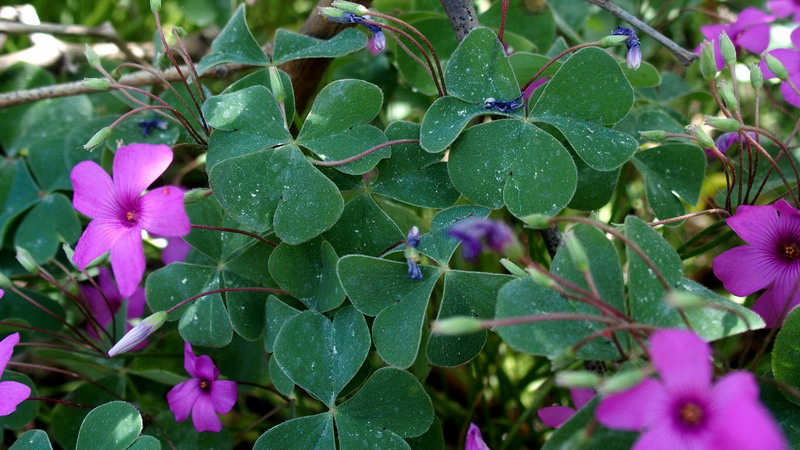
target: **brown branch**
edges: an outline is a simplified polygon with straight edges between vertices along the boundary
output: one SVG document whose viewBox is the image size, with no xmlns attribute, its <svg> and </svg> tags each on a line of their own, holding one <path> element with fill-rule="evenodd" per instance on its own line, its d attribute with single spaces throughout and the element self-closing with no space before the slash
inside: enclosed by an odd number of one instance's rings
<svg viewBox="0 0 800 450">
<path fill-rule="evenodd" d="M 82 94 L 99 92 L 88 87 L 81 81 L 67 83 L 32 89 L 16 91 L 0 94 L 0 108 L 47 99 Z M 138 71 L 122 76 L 118 83 L 130 86 L 145 86 L 161 83 L 160 79 L 145 71 Z M 223 78 L 234 72 L 242 71 L 253 66 L 239 64 L 226 64 L 215 67 L 204 73 L 202 77 Z M 161 77 L 169 81 L 176 81 L 180 79 L 175 67 L 161 72 Z M 189 70 L 184 65 L 183 71 Z"/>
<path fill-rule="evenodd" d="M 479 26 L 476 12 L 474 8 L 472 0 L 441 0 L 441 3 L 456 34 L 456 38 L 459 42 L 465 38 L 471 31 Z"/>
</svg>

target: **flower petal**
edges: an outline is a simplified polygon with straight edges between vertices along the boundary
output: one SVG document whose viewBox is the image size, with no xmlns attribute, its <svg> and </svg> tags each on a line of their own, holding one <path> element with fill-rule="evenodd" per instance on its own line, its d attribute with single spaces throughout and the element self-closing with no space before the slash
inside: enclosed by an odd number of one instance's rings
<svg viewBox="0 0 800 450">
<path fill-rule="evenodd" d="M 73 257 L 73 261 L 77 266 L 81 270 L 85 269 L 88 264 L 114 247 L 123 236 L 128 232 L 128 228 L 115 220 L 101 219 L 96 219 L 91 221 L 77 243 Z"/>
<path fill-rule="evenodd" d="M 144 195 L 139 201 L 141 210 L 140 225 L 146 230 L 161 236 L 168 237 L 183 236 L 189 234 L 191 227 L 189 219 L 184 206 L 184 194 L 182 190 L 174 186 L 164 186 L 153 190 Z"/>
<path fill-rule="evenodd" d="M 633 450 L 672 450 L 676 449 L 687 450 L 698 450 L 721 449 L 726 447 L 716 447 L 714 442 L 709 442 L 710 433 L 696 434 L 683 433 L 667 421 L 662 421 L 651 428 L 638 439 L 633 446 Z"/>
<path fill-rule="evenodd" d="M 784 100 L 788 103 L 796 107 L 800 107 L 800 95 L 792 88 L 790 84 L 786 82 L 782 82 L 780 86 L 780 90 Z M 794 75 L 789 77 L 796 86 L 800 86 L 800 73 Z"/>
<path fill-rule="evenodd" d="M 793 0 L 768 0 L 767 3 L 767 7 L 773 14 L 779 18 L 783 18 L 788 16 L 794 13 L 797 8 L 794 4 Z"/>
<path fill-rule="evenodd" d="M 465 450 L 490 450 L 486 443 L 484 441 L 481 433 L 479 428 L 473 423 L 471 423 L 466 437 L 465 446 Z"/>
<path fill-rule="evenodd" d="M 215 432 L 221 431 L 222 427 L 221 421 L 215 412 L 210 397 L 206 395 L 199 396 L 192 409 L 192 421 L 197 431 L 202 432 L 206 431 Z"/>
<path fill-rule="evenodd" d="M 652 362 L 659 374 L 665 386 L 668 391 L 679 390 L 683 391 L 690 389 L 694 392 L 705 392 L 709 389 L 712 375 L 710 346 L 693 332 L 687 330 L 667 329 L 657 331 L 650 337 L 649 346 Z"/>
<path fill-rule="evenodd" d="M 576 409 L 580 409 L 587 404 L 593 399 L 596 394 L 595 390 L 590 388 L 571 388 L 569 389 L 571 396 L 571 398 Z"/>
<path fill-rule="evenodd" d="M 125 233 L 121 236 L 111 249 L 111 254 L 110 256 L 112 268 L 119 288 L 120 294 L 123 298 L 128 298 L 133 295 L 142 279 L 145 268 L 145 260 L 141 235 L 141 230 L 138 226 L 134 226 L 127 229 Z"/>
<path fill-rule="evenodd" d="M 775 281 L 772 286 L 757 299 L 752 308 L 757 313 L 762 317 L 766 324 L 766 328 L 771 328 L 780 326 L 785 318 L 793 308 L 800 304 L 800 288 L 792 295 L 792 291 L 794 287 L 795 278 L 783 277 Z"/>
<path fill-rule="evenodd" d="M 13 381 L 0 382 L 0 416 L 5 416 L 14 412 L 19 404 L 30 396 L 31 390 L 27 385 Z"/>
<path fill-rule="evenodd" d="M 133 319 L 141 317 L 144 313 L 146 300 L 145 291 L 143 287 L 138 287 L 135 291 L 128 299 L 128 304 L 127 319 Z"/>
<path fill-rule="evenodd" d="M 790 36 L 791 41 L 794 47 L 796 48 L 800 48 L 800 26 L 793 30 Z M 800 13 L 800 8 L 796 8 L 796 13 Z"/>
<path fill-rule="evenodd" d="M 20 336 L 18 332 L 9 335 L 3 339 L 0 343 L 0 374 L 1 376 L 13 353 L 13 347 L 19 342 Z"/>
<path fill-rule="evenodd" d="M 188 373 L 193 377 L 199 378 L 196 374 L 196 370 L 195 370 L 197 358 L 188 342 L 184 342 L 184 367 L 187 373 Z"/>
<path fill-rule="evenodd" d="M 89 217 L 96 218 L 115 219 L 119 214 L 119 209 L 111 178 L 99 165 L 91 161 L 85 161 L 78 164 L 71 170 L 70 177 L 74 189 L 73 196 L 73 205 L 76 210 Z"/>
<path fill-rule="evenodd" d="M 112 320 L 113 309 L 114 313 L 117 309 L 111 300 L 106 297 L 109 301 L 107 304 L 106 301 L 100 293 L 92 286 L 81 285 L 80 289 L 83 296 L 86 300 L 86 305 L 94 318 L 102 327 L 106 327 Z M 95 330 L 93 326 L 87 326 L 87 331 L 92 337 L 97 338 Z"/>
<path fill-rule="evenodd" d="M 774 267 L 778 261 L 774 251 L 767 251 L 762 247 L 758 247 L 754 245 L 745 245 L 730 249 L 716 257 L 712 263 L 712 268 L 716 277 L 722 281 L 725 288 L 730 292 L 739 296 L 745 296 L 769 286 L 775 279 L 778 274 Z"/>
<path fill-rule="evenodd" d="M 229 412 L 237 401 L 238 393 L 236 382 L 224 380 L 216 380 L 211 383 L 210 398 L 215 411 L 219 414 L 225 414 Z"/>
<path fill-rule="evenodd" d="M 186 420 L 191 412 L 195 403 L 200 396 L 202 392 L 200 388 L 200 379 L 192 378 L 180 383 L 172 388 L 167 394 L 167 399 L 170 410 L 173 412 L 176 421 L 179 422 Z"/>
<path fill-rule="evenodd" d="M 639 431 L 652 425 L 652 419 L 654 415 L 655 406 L 663 401 L 666 395 L 664 389 L 660 383 L 652 379 L 647 379 L 632 388 L 625 391 L 607 396 L 601 400 L 595 412 L 598 422 L 609 428 L 633 431 Z"/>
<path fill-rule="evenodd" d="M 758 398 L 758 388 L 753 375 L 747 372 L 740 371 L 730 373 L 719 380 L 712 390 L 712 413 L 710 426 L 713 430 L 713 439 L 719 448 L 729 448 L 763 450 L 784 449 L 788 448 L 780 428 L 767 410 L 760 402 Z"/>
<path fill-rule="evenodd" d="M 548 407 L 542 408 L 536 412 L 541 420 L 547 427 L 558 428 L 576 414 L 576 410 L 572 408 L 563 406 L 552 406 Z"/>
<path fill-rule="evenodd" d="M 739 206 L 734 216 L 726 219 L 727 224 L 745 241 L 750 244 L 768 246 L 770 245 L 771 236 L 778 227 L 779 216 L 775 208 L 770 205 L 763 205 L 755 206 L 743 205 Z"/>
<path fill-rule="evenodd" d="M 737 36 L 736 43 L 745 49 L 753 53 L 759 54 L 766 50 L 769 44 L 770 38 L 770 26 L 767 24 L 763 24 L 753 26 L 745 30 Z"/>
<path fill-rule="evenodd" d="M 167 242 L 167 246 L 162 251 L 162 262 L 167 265 L 176 262 L 183 262 L 191 249 L 190 245 L 180 237 L 172 237 L 170 238 L 166 238 Z"/>
<path fill-rule="evenodd" d="M 172 150 L 167 145 L 154 145 L 137 143 L 119 148 L 114 156 L 113 168 L 114 185 L 119 196 L 126 201 L 136 200 L 144 190 L 148 188 L 169 166 L 173 157 Z"/>
<path fill-rule="evenodd" d="M 212 360 L 209 356 L 205 355 L 200 355 L 196 360 L 193 376 L 206 380 L 211 381 L 216 380 L 219 376 L 219 370 L 214 364 Z"/>
</svg>

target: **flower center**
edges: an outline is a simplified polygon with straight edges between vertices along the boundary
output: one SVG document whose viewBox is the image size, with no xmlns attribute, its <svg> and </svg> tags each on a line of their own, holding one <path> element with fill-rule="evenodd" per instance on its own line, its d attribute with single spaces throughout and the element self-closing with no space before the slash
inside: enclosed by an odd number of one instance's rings
<svg viewBox="0 0 800 450">
<path fill-rule="evenodd" d="M 793 241 L 795 242 L 788 243 L 783 245 L 783 255 L 786 260 L 792 261 L 800 258 L 800 241 Z"/>
<path fill-rule="evenodd" d="M 205 380 L 201 380 L 200 385 L 201 390 L 205 392 L 208 392 L 210 389 L 211 384 L 209 381 Z"/>
<path fill-rule="evenodd" d="M 685 424 L 691 426 L 695 426 L 702 422 L 703 418 L 703 411 L 696 403 L 688 402 L 682 406 L 679 412 L 680 420 Z"/>
<path fill-rule="evenodd" d="M 128 223 L 128 225 L 132 226 L 134 225 L 138 222 L 140 215 L 139 211 L 135 209 L 130 209 L 132 210 L 128 210 L 125 214 L 125 218 Z"/>
</svg>

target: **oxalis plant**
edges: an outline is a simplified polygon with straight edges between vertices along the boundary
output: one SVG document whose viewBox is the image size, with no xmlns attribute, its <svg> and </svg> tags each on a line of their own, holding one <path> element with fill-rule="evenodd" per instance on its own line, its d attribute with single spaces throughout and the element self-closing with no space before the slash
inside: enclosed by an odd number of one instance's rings
<svg viewBox="0 0 800 450">
<path fill-rule="evenodd" d="M 249 28 L 244 7 L 191 6 L 183 20 L 177 5 L 122 6 L 148 15 L 156 35 L 150 55 L 127 42 L 112 28 L 25 22 L 31 10 L 8 8 L 9 49 L 25 44 L 22 34 L 71 36 L 114 41 L 122 55 L 99 55 L 99 46 L 87 44 L 79 74 L 60 75 L 23 61 L 0 71 L 0 141 L 5 157 L 0 168 L 0 425 L 8 448 L 150 449 L 165 448 L 350 449 L 530 448 L 779 449 L 800 447 L 800 311 L 800 224 L 797 147 L 800 126 L 799 9 L 792 1 L 770 1 L 768 10 L 712 11 L 708 2 L 656 2 L 632 13 L 606 0 L 472 2 L 335 2 L 287 9 L 253 2 L 252 10 L 287 28 L 299 10 L 308 16 L 299 33 L 280 28 L 260 43 Z M 222 26 L 208 48 L 194 55 L 190 39 L 210 17 Z"/>
</svg>

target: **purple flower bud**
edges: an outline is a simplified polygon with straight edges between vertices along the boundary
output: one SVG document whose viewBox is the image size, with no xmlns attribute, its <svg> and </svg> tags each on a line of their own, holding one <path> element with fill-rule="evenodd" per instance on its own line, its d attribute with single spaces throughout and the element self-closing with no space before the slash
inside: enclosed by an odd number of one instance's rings
<svg viewBox="0 0 800 450">
<path fill-rule="evenodd" d="M 154 129 L 166 130 L 168 125 L 166 121 L 154 118 L 152 119 L 138 122 L 137 125 L 142 128 L 142 135 L 147 138 Z"/>
<path fill-rule="evenodd" d="M 164 324 L 167 318 L 167 313 L 162 310 L 147 317 L 123 336 L 108 352 L 108 356 L 112 357 L 118 354 L 125 353 L 135 348 L 149 336 Z"/>
<path fill-rule="evenodd" d="M 618 26 L 617 29 L 612 32 L 612 35 L 621 35 L 629 37 L 626 43 L 628 51 L 626 60 L 628 68 L 635 70 L 639 68 L 641 63 L 642 57 L 640 48 L 640 42 L 634 30 L 626 27 Z"/>
<path fill-rule="evenodd" d="M 484 243 L 493 251 L 500 253 L 504 252 L 509 245 L 513 243 L 513 232 L 508 226 L 501 222 L 485 219 L 468 219 L 459 222 L 449 228 L 447 233 L 452 237 L 462 241 L 462 254 L 465 259 L 471 261 L 476 261 Z"/>
<path fill-rule="evenodd" d="M 413 226 L 409 231 L 407 235 L 407 245 L 412 248 L 416 248 L 419 244 L 420 238 L 419 228 L 417 226 Z"/>
<path fill-rule="evenodd" d="M 379 29 L 378 31 L 372 34 L 367 43 L 367 47 L 372 55 L 377 55 L 385 49 L 386 43 L 386 39 L 384 33 Z"/>
<path fill-rule="evenodd" d="M 423 279 L 423 275 L 419 266 L 412 258 L 407 258 L 408 272 L 408 278 L 414 280 L 419 280 Z"/>
</svg>

